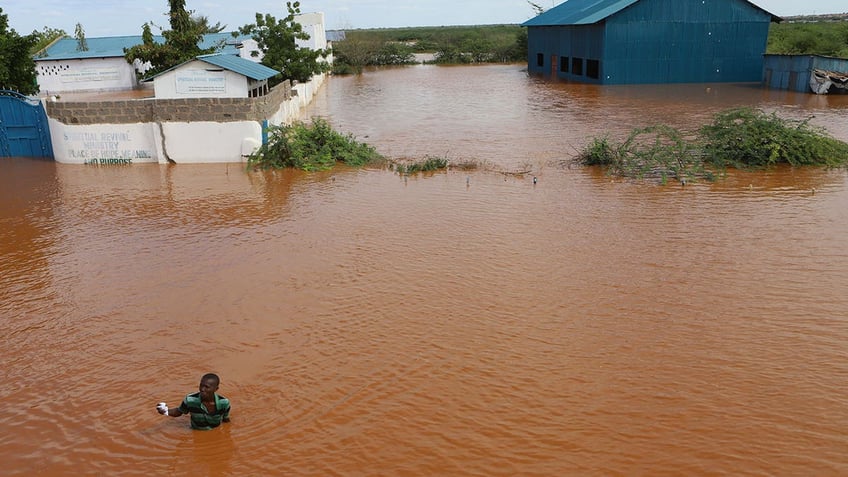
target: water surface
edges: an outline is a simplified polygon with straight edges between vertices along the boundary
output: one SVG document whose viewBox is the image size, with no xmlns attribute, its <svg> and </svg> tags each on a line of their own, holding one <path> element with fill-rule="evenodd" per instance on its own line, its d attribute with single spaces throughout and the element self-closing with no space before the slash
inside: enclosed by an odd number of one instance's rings
<svg viewBox="0 0 848 477">
<path fill-rule="evenodd" d="M 848 190 L 845 170 L 787 169 L 732 174 L 715 184 L 659 185 L 614 181 L 599 171 L 562 165 L 594 133 L 617 136 L 657 119 L 691 129 L 723 107 L 748 104 L 812 120 L 846 141 L 847 99 L 766 91 L 750 85 L 700 85 L 603 88 L 543 81 L 509 65 L 448 68 L 421 66 L 329 80 L 310 111 L 398 158 L 439 154 L 485 161 L 489 166 L 474 172 L 456 171 L 404 178 L 382 169 L 247 173 L 238 165 L 91 167 L 21 159 L 0 160 L 0 399 L 6 404 L 0 418 L 0 459 L 9 475 L 107 474 L 308 475 L 843 475 L 848 473 L 848 399 L 843 389 L 848 375 Z M 210 370 L 222 375 L 220 392 L 233 401 L 233 423 L 211 432 L 192 432 L 186 419 L 163 419 L 153 409 L 159 400 L 174 405 Z"/>
</svg>

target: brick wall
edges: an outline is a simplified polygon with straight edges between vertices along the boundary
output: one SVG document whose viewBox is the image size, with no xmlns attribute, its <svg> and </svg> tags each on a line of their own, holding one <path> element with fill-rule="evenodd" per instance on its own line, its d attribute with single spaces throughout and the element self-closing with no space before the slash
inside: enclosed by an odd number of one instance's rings
<svg viewBox="0 0 848 477">
<path fill-rule="evenodd" d="M 64 124 L 117 124 L 163 122 L 194 122 L 198 121 L 227 122 L 251 120 L 260 122 L 269 118 L 278 111 L 281 104 L 292 97 L 291 81 L 286 81 L 273 88 L 268 95 L 256 98 L 215 98 L 149 99 L 79 102 L 46 101 L 46 112 L 48 117 Z"/>
</svg>

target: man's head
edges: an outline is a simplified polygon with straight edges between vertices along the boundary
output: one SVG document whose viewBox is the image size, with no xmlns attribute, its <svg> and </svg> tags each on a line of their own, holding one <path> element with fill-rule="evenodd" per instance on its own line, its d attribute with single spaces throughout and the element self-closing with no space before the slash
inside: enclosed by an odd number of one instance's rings
<svg viewBox="0 0 848 477">
<path fill-rule="evenodd" d="M 201 379 L 199 387 L 200 394 L 202 399 L 209 400 L 214 399 L 214 395 L 215 391 L 217 391 L 220 381 L 219 377 L 216 374 L 210 373 L 204 375 Z"/>
</svg>

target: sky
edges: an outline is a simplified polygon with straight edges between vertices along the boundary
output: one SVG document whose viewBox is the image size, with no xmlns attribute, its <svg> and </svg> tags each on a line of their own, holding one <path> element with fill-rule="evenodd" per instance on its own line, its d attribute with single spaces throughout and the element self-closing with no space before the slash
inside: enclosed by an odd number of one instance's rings
<svg viewBox="0 0 848 477">
<path fill-rule="evenodd" d="M 393 27 L 496 24 L 515 24 L 524 22 L 534 15 L 533 8 L 524 0 L 301 0 L 301 12 L 324 12 L 326 29 L 388 28 Z M 8 17 L 11 28 L 23 35 L 46 27 L 62 29 L 73 36 L 77 22 L 82 25 L 86 37 L 140 35 L 142 25 L 148 21 L 169 28 L 165 14 L 169 9 L 167 0 L 3 0 L 1 8 Z M 286 15 L 285 0 L 270 1 L 264 0 L 244 1 L 222 0 L 186 0 L 186 8 L 207 17 L 213 24 L 219 22 L 230 31 L 254 22 L 256 12 L 269 13 L 279 19 Z M 753 0 L 754 4 L 778 16 L 848 12 L 848 2 L 844 0 Z M 534 0 L 540 6 L 550 8 L 562 1 Z"/>
</svg>

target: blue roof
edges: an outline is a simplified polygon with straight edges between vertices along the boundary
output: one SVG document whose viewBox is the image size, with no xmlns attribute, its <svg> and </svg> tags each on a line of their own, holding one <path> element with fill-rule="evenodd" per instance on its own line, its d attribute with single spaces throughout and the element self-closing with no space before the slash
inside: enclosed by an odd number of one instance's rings
<svg viewBox="0 0 848 477">
<path fill-rule="evenodd" d="M 38 60 L 58 60 L 92 58 L 120 57 L 124 56 L 124 48 L 128 48 L 142 43 L 142 39 L 140 35 L 128 36 L 93 38 L 86 38 L 86 44 L 88 48 L 86 51 L 77 51 L 78 40 L 70 37 L 65 37 L 58 40 L 52 44 L 45 50 L 44 55 L 36 58 Z M 160 36 L 154 36 L 154 41 L 161 43 L 165 40 Z"/>
<path fill-rule="evenodd" d="M 201 55 L 193 59 L 172 67 L 153 76 L 142 79 L 141 82 L 149 82 L 160 76 L 177 69 L 195 60 L 204 62 L 214 66 L 235 72 L 254 80 L 259 81 L 270 78 L 279 74 L 280 72 L 250 60 L 245 59 L 235 55 L 223 53 L 217 53 L 208 55 Z"/>
<path fill-rule="evenodd" d="M 569 0 L 523 23 L 522 26 L 528 27 L 533 26 L 553 26 L 586 25 L 597 23 L 640 1 L 638 0 Z M 751 2 L 747 2 L 756 8 L 765 12 L 772 16 L 773 21 L 780 21 L 780 18 L 764 10 Z"/>
<path fill-rule="evenodd" d="M 204 62 L 235 72 L 257 81 L 265 80 L 280 74 L 280 72 L 256 62 L 235 55 L 227 54 L 200 55 L 196 59 Z"/>
<path fill-rule="evenodd" d="M 124 48 L 129 48 L 143 43 L 141 35 L 132 36 L 103 37 L 95 38 L 86 38 L 86 44 L 88 48 L 86 51 L 77 51 L 78 39 L 66 37 L 56 41 L 45 50 L 43 55 L 36 57 L 36 60 L 59 60 L 93 58 L 124 57 Z M 238 54 L 237 46 L 250 36 L 239 35 L 235 39 L 230 32 L 206 34 L 198 46 L 203 49 L 219 45 L 223 47 L 220 53 Z M 153 37 L 155 42 L 164 43 L 164 37 L 157 35 Z"/>
</svg>

